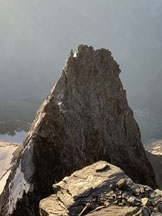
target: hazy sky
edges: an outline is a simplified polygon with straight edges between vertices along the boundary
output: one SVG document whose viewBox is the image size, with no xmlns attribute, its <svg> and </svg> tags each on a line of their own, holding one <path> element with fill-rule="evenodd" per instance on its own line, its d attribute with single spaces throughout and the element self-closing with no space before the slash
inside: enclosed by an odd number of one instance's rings
<svg viewBox="0 0 162 216">
<path fill-rule="evenodd" d="M 79 1 L 73 0 L 5 0 L 0 2 L 0 97 L 13 99 L 18 98 L 44 98 L 49 92 L 54 83 L 58 78 L 61 73 L 61 69 L 64 65 L 67 56 L 71 49 L 76 49 L 78 44 L 88 44 L 98 48 L 103 47 L 111 50 L 112 54 L 120 65 L 122 71 L 121 78 L 126 89 L 131 106 L 146 106 L 150 105 L 155 106 L 162 107 L 161 100 L 162 95 L 161 91 L 162 71 L 162 0 L 138 0 L 134 1 L 126 0 L 83 0 Z"/>
</svg>

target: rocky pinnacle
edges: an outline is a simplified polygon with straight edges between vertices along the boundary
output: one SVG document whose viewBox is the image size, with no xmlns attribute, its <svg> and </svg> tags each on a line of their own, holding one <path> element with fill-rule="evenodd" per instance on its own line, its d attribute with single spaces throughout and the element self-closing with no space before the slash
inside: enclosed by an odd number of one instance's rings
<svg viewBox="0 0 162 216">
<path fill-rule="evenodd" d="M 2 216 L 9 215 L 24 215 L 35 216 L 39 215 L 39 200 L 53 193 L 52 185 L 75 171 L 100 160 L 106 161 L 120 167 L 135 182 L 149 185 L 154 188 L 156 185 L 152 168 L 146 157 L 144 148 L 141 142 L 141 137 L 139 129 L 132 112 L 127 103 L 126 94 L 119 77 L 120 71 L 119 66 L 113 58 L 110 51 L 105 49 L 94 50 L 91 46 L 80 45 L 74 54 L 71 50 L 60 78 L 45 101 L 40 108 L 24 143 L 24 148 L 15 163 L 0 201 L 0 211 Z"/>
</svg>

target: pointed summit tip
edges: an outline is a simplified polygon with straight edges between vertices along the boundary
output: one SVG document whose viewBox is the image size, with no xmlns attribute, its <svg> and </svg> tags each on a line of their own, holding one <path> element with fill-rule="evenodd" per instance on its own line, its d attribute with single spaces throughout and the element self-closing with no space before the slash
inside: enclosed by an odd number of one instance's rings
<svg viewBox="0 0 162 216">
<path fill-rule="evenodd" d="M 100 53 L 105 53 L 106 55 L 106 53 L 111 56 L 111 52 L 107 49 L 103 48 L 99 49 L 94 49 L 94 47 L 92 46 L 81 44 L 79 44 L 77 48 L 75 53 L 79 53 L 77 54 L 87 52 L 91 53 L 95 52 Z"/>
<path fill-rule="evenodd" d="M 67 76 L 67 74 L 71 74 L 73 76 L 77 73 L 83 73 L 88 70 L 94 73 L 95 73 L 96 70 L 101 75 L 104 73 L 110 74 L 114 73 L 117 77 L 121 72 L 119 66 L 112 56 L 110 51 L 109 50 L 104 48 L 98 49 L 94 49 L 93 46 L 91 46 L 80 44 L 77 48 L 75 52 L 74 53 L 72 49 L 66 61 L 65 68 L 64 66 L 63 73 L 64 71 Z M 86 74 L 84 75 L 90 74 L 86 72 Z"/>
</svg>

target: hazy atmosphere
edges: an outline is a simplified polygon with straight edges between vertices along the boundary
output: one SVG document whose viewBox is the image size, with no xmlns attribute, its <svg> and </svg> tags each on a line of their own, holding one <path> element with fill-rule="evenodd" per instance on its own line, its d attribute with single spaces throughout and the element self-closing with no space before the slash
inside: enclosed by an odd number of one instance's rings
<svg viewBox="0 0 162 216">
<path fill-rule="evenodd" d="M 36 110 L 49 93 L 53 85 L 60 75 L 67 56 L 72 48 L 74 51 L 79 44 L 88 44 L 100 49 L 102 47 L 111 50 L 112 54 L 119 64 L 122 72 L 121 77 L 124 87 L 127 91 L 129 105 L 134 109 L 142 109 L 149 108 L 153 112 L 162 114 L 162 105 L 161 101 L 162 97 L 161 87 L 162 75 L 162 63 L 161 59 L 162 55 L 162 0 L 141 0 L 134 1 L 126 0 L 92 0 L 81 1 L 69 0 L 3 0 L 0 4 L 0 98 L 0 121 L 8 120 L 19 119 L 32 123 Z"/>
<path fill-rule="evenodd" d="M 126 215 L 143 216 L 162 216 L 162 92 L 161 88 L 162 78 L 162 0 L 35 0 L 0 0 L 0 216 L 49 216 L 53 215 L 62 216 L 122 216 Z"/>
</svg>

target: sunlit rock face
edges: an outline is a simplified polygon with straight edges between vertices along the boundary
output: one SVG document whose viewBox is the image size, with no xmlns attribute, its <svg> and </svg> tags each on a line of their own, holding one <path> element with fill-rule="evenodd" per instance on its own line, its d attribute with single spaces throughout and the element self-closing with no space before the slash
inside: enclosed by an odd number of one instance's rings
<svg viewBox="0 0 162 216">
<path fill-rule="evenodd" d="M 141 143 L 141 138 L 139 129 L 136 122 L 133 117 L 133 112 L 129 107 L 126 98 L 126 92 L 123 88 L 119 77 L 120 71 L 118 64 L 114 61 L 110 51 L 105 49 L 94 50 L 92 47 L 80 45 L 75 53 L 71 52 L 68 58 L 60 78 L 45 101 L 40 108 L 24 143 L 24 147 L 10 176 L 4 191 L 1 197 L 1 215 L 39 215 L 39 211 L 38 204 L 40 200 L 52 193 L 52 184 L 59 181 L 64 177 L 69 175 L 75 171 L 95 162 L 99 160 L 104 160 L 118 166 L 124 170 L 126 174 L 132 178 L 135 182 L 146 184 L 155 187 L 156 185 L 152 168 L 146 157 L 144 149 Z"/>
</svg>

